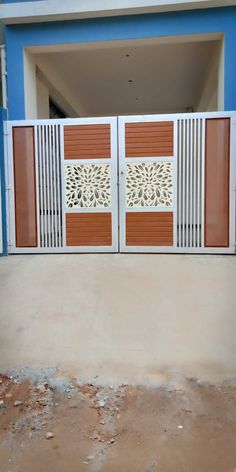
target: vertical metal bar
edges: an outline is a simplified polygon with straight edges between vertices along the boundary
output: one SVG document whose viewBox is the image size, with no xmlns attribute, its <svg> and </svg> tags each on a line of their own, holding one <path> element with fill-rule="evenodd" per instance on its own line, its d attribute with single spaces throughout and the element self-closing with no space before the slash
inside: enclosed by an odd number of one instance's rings
<svg viewBox="0 0 236 472">
<path fill-rule="evenodd" d="M 45 144 L 46 138 L 46 126 L 43 125 L 41 128 L 42 144 L 42 160 L 43 188 L 43 207 L 42 207 L 44 223 L 44 247 L 48 247 L 48 234 L 47 215 L 47 190 L 46 185 L 47 187 L 46 176 L 46 149 L 45 151 L 46 142 Z"/>
<path fill-rule="evenodd" d="M 59 145 L 60 153 L 59 151 L 60 161 L 60 186 L 61 208 L 61 221 L 62 241 L 62 247 L 66 247 L 66 209 L 65 188 L 65 171 L 64 150 L 64 126 L 60 126 L 59 133 Z"/>
<path fill-rule="evenodd" d="M 185 118 L 183 121 L 183 247 L 186 247 L 186 147 L 187 129 L 187 121 Z"/>
<path fill-rule="evenodd" d="M 55 247 L 54 227 L 54 223 L 53 208 L 54 205 L 53 200 L 53 192 L 52 173 L 52 126 L 50 125 L 48 126 L 49 140 L 49 184 L 50 186 L 49 191 L 50 199 L 49 197 L 50 205 L 50 212 L 51 232 L 51 247 Z"/>
<path fill-rule="evenodd" d="M 178 229 L 178 246 L 181 247 L 182 245 L 182 157 L 183 127 L 183 120 L 178 120 L 178 145 L 179 143 L 178 150 Z"/>
<path fill-rule="evenodd" d="M 194 122 L 191 118 L 189 121 L 189 131 L 190 129 L 189 136 L 189 247 L 192 247 L 193 243 L 192 238 L 192 223 L 193 225 L 192 218 L 192 169 L 193 149 L 193 136 L 194 128 L 193 130 Z"/>
<path fill-rule="evenodd" d="M 62 176 L 62 169 L 64 169 L 64 143 L 63 141 L 63 146 L 61 146 L 61 136 L 64 130 L 64 127 L 60 126 L 58 126 L 58 192 L 60 204 L 59 219 L 60 237 L 61 247 L 65 246 L 64 245 L 63 236 L 63 229 L 64 209 L 62 203 L 63 202 L 62 197 L 62 191 L 64 195 L 65 189 L 65 184 L 63 178 L 64 174 L 64 172 Z"/>
<path fill-rule="evenodd" d="M 197 241 L 196 244 L 197 248 L 201 248 L 200 241 L 200 189 L 201 169 L 201 121 L 199 118 L 198 122 L 197 131 L 197 205 L 196 209 L 197 213 L 197 230 L 196 237 Z"/>
<path fill-rule="evenodd" d="M 56 150 L 55 135 L 57 127 L 58 126 L 54 125 L 52 127 L 52 165 L 53 195 L 54 202 L 53 211 L 54 228 L 55 240 L 55 247 L 58 247 L 58 229 L 57 210 L 58 205 L 57 194 L 57 185 L 56 164 Z"/>
<path fill-rule="evenodd" d="M 196 167 L 196 156 L 197 136 L 197 127 L 198 119 L 194 120 L 194 128 L 193 141 L 194 139 L 193 146 L 193 246 L 195 249 L 196 245 L 196 180 L 197 176 Z"/>
<path fill-rule="evenodd" d="M 47 203 L 47 214 L 48 234 L 48 247 L 51 247 L 51 230 L 50 211 L 50 188 L 49 169 L 49 128 L 47 124 L 45 128 L 46 134 L 46 175 Z"/>
<path fill-rule="evenodd" d="M 178 236 L 177 232 L 178 228 L 178 173 L 177 169 L 178 161 L 178 131 L 177 124 L 178 126 L 178 122 L 175 118 L 174 123 L 174 151 L 173 172 L 173 221 L 174 225 L 173 238 L 173 242 L 175 249 L 177 248 L 178 244 Z"/>
<path fill-rule="evenodd" d="M 189 167 L 190 147 L 190 121 L 188 118 L 187 123 L 187 134 L 186 153 L 186 246 L 189 247 Z"/>
<path fill-rule="evenodd" d="M 41 141 L 42 137 L 41 136 L 41 126 L 39 125 L 37 126 L 38 144 L 38 162 L 39 182 L 39 206 L 40 226 L 40 247 L 44 247 L 43 240 L 43 223 L 42 204 L 42 158 Z"/>
<path fill-rule="evenodd" d="M 202 122 L 201 143 L 201 167 L 202 165 L 201 172 L 201 247 L 205 246 L 204 236 L 205 230 L 205 126 L 206 120 L 202 118 Z"/>
<path fill-rule="evenodd" d="M 61 205 L 60 184 L 60 162 L 59 141 L 59 132 L 60 128 L 57 124 L 56 129 L 56 183 L 57 203 L 57 216 L 58 236 L 58 246 L 60 247 L 62 246 L 61 231 Z"/>
<path fill-rule="evenodd" d="M 34 127 L 34 138 L 35 158 L 35 172 L 36 200 L 36 204 L 37 232 L 37 247 L 40 247 L 40 239 L 41 241 L 40 235 L 41 231 L 40 230 L 40 189 L 39 178 L 40 180 L 39 173 L 39 162 L 38 141 L 38 127 L 36 124 Z"/>
</svg>

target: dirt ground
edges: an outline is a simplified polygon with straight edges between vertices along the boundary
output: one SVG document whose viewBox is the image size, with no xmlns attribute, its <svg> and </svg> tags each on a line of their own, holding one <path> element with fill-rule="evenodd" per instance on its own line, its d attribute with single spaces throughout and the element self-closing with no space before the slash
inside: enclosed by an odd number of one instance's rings
<svg viewBox="0 0 236 472">
<path fill-rule="evenodd" d="M 179 389 L 165 386 L 155 387 L 132 387 L 128 385 L 100 387 L 92 384 L 80 385 L 75 382 L 54 384 L 47 381 L 37 382 L 12 377 L 0 376 L 0 472 L 161 472 L 236 472 L 236 387 L 228 384 L 217 386 L 203 384 L 195 380 L 186 380 Z M 51 438 L 47 439 L 47 433 L 52 433 Z"/>
</svg>

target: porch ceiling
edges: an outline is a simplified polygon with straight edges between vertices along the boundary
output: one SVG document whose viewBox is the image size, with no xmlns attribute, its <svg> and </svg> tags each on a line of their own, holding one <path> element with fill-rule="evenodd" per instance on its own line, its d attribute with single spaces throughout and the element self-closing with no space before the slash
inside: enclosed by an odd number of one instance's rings
<svg viewBox="0 0 236 472">
<path fill-rule="evenodd" d="M 35 55 L 37 64 L 46 79 L 50 70 L 51 93 L 53 96 L 53 77 L 60 77 L 60 81 L 74 98 L 74 106 L 79 115 L 84 116 L 155 113 L 184 112 L 189 107 L 194 107 L 198 99 L 205 81 L 210 62 L 216 51 L 217 41 L 204 41 L 179 44 L 152 44 L 140 46 L 132 44 L 118 47 L 102 48 L 44 53 Z M 63 87 L 58 91 L 63 96 Z"/>
</svg>

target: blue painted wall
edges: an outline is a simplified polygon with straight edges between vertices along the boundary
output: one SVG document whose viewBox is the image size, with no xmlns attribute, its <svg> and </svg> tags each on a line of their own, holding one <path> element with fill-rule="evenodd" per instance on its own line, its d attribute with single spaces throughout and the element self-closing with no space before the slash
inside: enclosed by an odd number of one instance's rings
<svg viewBox="0 0 236 472">
<path fill-rule="evenodd" d="M 3 249 L 3 251 L 0 255 L 0 256 L 7 255 L 7 225 L 6 206 L 6 202 L 5 179 L 5 174 L 4 151 L 4 138 L 3 123 L 7 118 L 7 113 L 5 109 L 1 108 L 0 109 L 0 169 L 1 189 L 2 217 L 2 221 L 0 221 L 0 223 L 2 226 Z"/>
<path fill-rule="evenodd" d="M 224 33 L 225 37 L 225 110 L 231 110 L 236 109 L 236 7 L 219 8 L 167 13 L 93 19 L 75 20 L 71 21 L 16 25 L 10 25 L 6 27 L 6 36 L 8 79 L 9 119 L 24 119 L 25 115 L 24 102 L 24 81 L 23 52 L 25 47 L 32 46 L 85 42 L 106 41 L 146 38 L 209 33 Z"/>
</svg>

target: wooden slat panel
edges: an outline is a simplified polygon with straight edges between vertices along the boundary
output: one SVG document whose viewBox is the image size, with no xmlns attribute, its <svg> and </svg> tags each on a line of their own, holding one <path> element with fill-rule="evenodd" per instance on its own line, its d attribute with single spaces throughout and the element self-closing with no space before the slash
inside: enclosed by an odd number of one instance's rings
<svg viewBox="0 0 236 472">
<path fill-rule="evenodd" d="M 126 123 L 125 128 L 126 157 L 144 157 L 173 156 L 174 131 L 173 122 L 146 122 L 142 123 Z"/>
<path fill-rule="evenodd" d="M 112 246 L 112 213 L 77 213 L 69 214 L 69 212 L 66 216 L 66 232 L 67 246 Z"/>
<path fill-rule="evenodd" d="M 34 134 L 34 127 L 13 127 L 13 145 L 14 167 L 15 199 L 15 215 L 16 237 L 16 247 L 37 247 L 37 232 L 36 199 L 35 163 Z"/>
<path fill-rule="evenodd" d="M 205 190 L 205 247 L 229 247 L 229 161 L 230 139 L 230 118 L 221 118 L 219 119 L 210 119 L 206 120 L 206 135 Z"/>
<path fill-rule="evenodd" d="M 126 213 L 126 242 L 127 246 L 173 246 L 173 212 L 134 212 Z"/>
<path fill-rule="evenodd" d="M 110 124 L 98 125 L 94 124 L 95 125 L 70 125 L 64 127 L 64 143 L 65 159 L 86 159 L 111 158 Z"/>
</svg>

